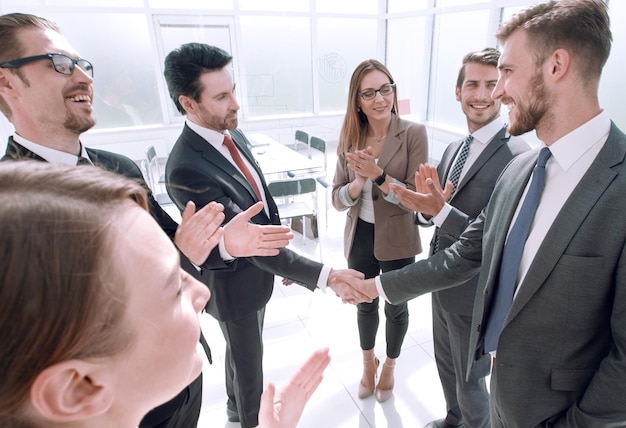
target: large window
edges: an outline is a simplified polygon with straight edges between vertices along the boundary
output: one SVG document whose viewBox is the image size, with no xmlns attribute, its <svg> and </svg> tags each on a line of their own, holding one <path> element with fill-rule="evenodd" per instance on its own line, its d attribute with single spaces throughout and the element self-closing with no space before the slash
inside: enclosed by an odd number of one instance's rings
<svg viewBox="0 0 626 428">
<path fill-rule="evenodd" d="M 612 28 L 613 42 L 611 54 L 604 69 L 599 92 L 600 105 L 606 109 L 610 116 L 622 130 L 626 130 L 626 110 L 624 106 L 624 70 L 626 70 L 626 2 L 621 0 L 611 0 L 609 4 Z"/>
<path fill-rule="evenodd" d="M 320 113 L 346 112 L 348 88 L 352 73 L 358 64 L 367 59 L 373 58 L 384 62 L 384 58 L 378 53 L 377 30 L 377 19 L 329 17 L 327 18 L 319 18 L 317 25 L 317 52 L 313 62 L 313 67 L 318 89 Z"/>
<path fill-rule="evenodd" d="M 46 17 L 56 22 L 72 45 L 84 57 L 94 64 L 94 109 L 97 119 L 96 129 L 141 126 L 163 124 L 162 103 L 157 83 L 157 72 L 147 19 L 144 13 L 47 13 Z"/>
<path fill-rule="evenodd" d="M 376 58 L 386 63 L 396 80 L 403 110 L 434 128 L 461 133 L 465 127 L 465 119 L 454 97 L 454 86 L 461 59 L 468 51 L 496 45 L 494 34 L 499 24 L 534 2 L 522 0 L 269 0 L 91 0 L 1 0 L 0 13 L 29 12 L 44 16 L 59 23 L 64 33 L 80 54 L 95 64 L 95 107 L 98 120 L 96 130 L 106 130 L 165 126 L 182 121 L 168 96 L 162 74 L 163 58 L 170 50 L 184 42 L 197 41 L 218 45 L 234 54 L 233 72 L 242 109 L 240 115 L 242 121 L 270 121 L 278 118 L 301 118 L 305 120 L 342 115 L 345 110 L 348 85 L 352 71 L 363 59 Z M 618 124 L 626 128 L 626 115 L 620 94 L 623 71 L 626 67 L 626 25 L 626 2 L 611 0 L 609 4 L 614 38 L 612 54 L 605 68 L 600 87 L 600 103 Z"/>
</svg>

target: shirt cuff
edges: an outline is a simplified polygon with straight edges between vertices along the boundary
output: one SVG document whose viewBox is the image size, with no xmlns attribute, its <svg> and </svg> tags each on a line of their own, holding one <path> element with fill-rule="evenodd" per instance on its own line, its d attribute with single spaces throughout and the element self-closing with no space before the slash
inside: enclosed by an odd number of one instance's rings
<svg viewBox="0 0 626 428">
<path fill-rule="evenodd" d="M 416 213 L 418 224 L 422 226 L 430 226 L 434 224 L 432 220 L 432 216 L 430 219 L 426 219 L 423 215 L 422 213 L 418 212 Z"/>
<path fill-rule="evenodd" d="M 389 193 L 385 194 L 383 191 L 383 199 L 388 202 L 395 205 L 399 205 L 400 203 L 399 199 L 397 197 L 393 191 L 389 190 Z M 390 177 L 392 183 L 404 186 L 406 189 L 406 184 L 392 177 L 388 176 L 389 177 Z"/>
<path fill-rule="evenodd" d="M 452 206 L 450 204 L 446 203 L 445 203 L 439 213 L 431 218 L 432 223 L 436 225 L 437 227 L 441 227 L 445 221 L 452 210 Z"/>
<path fill-rule="evenodd" d="M 328 278 L 332 269 L 332 267 L 327 265 L 322 265 L 322 269 L 319 275 L 317 283 L 317 287 L 324 292 L 326 291 L 327 286 Z"/>
<path fill-rule="evenodd" d="M 220 252 L 220 257 L 225 261 L 231 261 L 235 259 L 236 258 L 231 255 L 230 255 L 226 249 L 224 240 L 224 236 L 222 236 L 218 244 L 219 254 Z"/>
<path fill-rule="evenodd" d="M 342 204 L 348 207 L 355 206 L 358 200 L 358 197 L 355 201 L 350 197 L 348 187 L 349 189 L 349 183 L 340 188 L 339 193 L 339 199 Z"/>
<path fill-rule="evenodd" d="M 377 276 L 373 279 L 375 279 L 376 288 L 380 297 L 384 300 L 390 303 L 391 303 L 387 297 L 384 291 L 381 280 L 380 281 L 380 276 Z"/>
</svg>

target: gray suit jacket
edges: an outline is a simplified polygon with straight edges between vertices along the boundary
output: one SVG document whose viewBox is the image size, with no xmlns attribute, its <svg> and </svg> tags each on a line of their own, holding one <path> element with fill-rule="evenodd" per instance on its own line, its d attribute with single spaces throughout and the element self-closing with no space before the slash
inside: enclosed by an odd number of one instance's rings
<svg viewBox="0 0 626 428">
<path fill-rule="evenodd" d="M 439 241 L 438 248 L 442 250 L 453 244 L 467 227 L 480 213 L 488 203 L 498 177 L 509 162 L 516 156 L 530 149 L 523 139 L 509 136 L 504 126 L 491 140 L 470 167 L 459 183 L 458 188 L 450 201 L 452 209 L 442 226 L 436 229 L 431 245 L 431 254 L 433 254 L 435 241 L 438 237 Z M 464 284 L 455 288 L 433 293 L 433 299 L 438 301 L 446 311 L 460 315 L 471 316 L 478 279 L 477 274 Z M 437 168 L 440 182 L 443 183 L 463 143 L 463 139 L 449 145 L 444 152 Z"/>
<path fill-rule="evenodd" d="M 626 222 L 624 215 L 626 208 L 626 136 L 612 123 L 608 140 L 556 218 L 530 267 L 505 323 L 498 345 L 496 369 L 493 374 L 491 393 L 493 426 L 520 427 L 616 427 L 626 425 L 626 279 Z M 483 354 L 482 326 L 488 314 L 506 235 L 516 207 L 531 173 L 537 152 L 531 151 L 520 155 L 513 160 L 499 179 L 488 206 L 466 230 L 457 243 L 426 260 L 382 275 L 381 279 L 385 292 L 393 304 L 428 292 L 461 284 L 480 270 L 479 283 L 474 308 L 469 364 Z"/>
</svg>

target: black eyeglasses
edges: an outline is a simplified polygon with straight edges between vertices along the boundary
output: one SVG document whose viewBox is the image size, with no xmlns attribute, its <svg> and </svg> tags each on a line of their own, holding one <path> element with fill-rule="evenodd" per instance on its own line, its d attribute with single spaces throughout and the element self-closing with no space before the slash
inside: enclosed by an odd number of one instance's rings
<svg viewBox="0 0 626 428">
<path fill-rule="evenodd" d="M 75 64 L 92 78 L 94 74 L 93 67 L 90 61 L 80 58 L 72 58 L 66 55 L 58 53 L 50 53 L 16 59 L 0 64 L 0 68 L 18 68 L 26 64 L 44 59 L 49 59 L 55 71 L 61 74 L 68 75 L 72 75 Z"/>
<path fill-rule="evenodd" d="M 365 100 L 370 100 L 375 98 L 377 92 L 383 96 L 387 96 L 393 93 L 395 87 L 395 83 L 388 83 L 383 85 L 378 89 L 367 89 L 357 94 Z"/>
</svg>

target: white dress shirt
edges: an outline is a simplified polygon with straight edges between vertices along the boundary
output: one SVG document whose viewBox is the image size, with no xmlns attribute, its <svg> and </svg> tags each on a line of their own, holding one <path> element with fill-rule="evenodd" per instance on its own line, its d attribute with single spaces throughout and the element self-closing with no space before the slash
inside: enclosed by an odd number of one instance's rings
<svg viewBox="0 0 626 428">
<path fill-rule="evenodd" d="M 80 144 L 81 148 L 81 155 L 79 156 L 58 150 L 35 143 L 28 140 L 16 133 L 12 137 L 19 144 L 47 161 L 47 162 L 57 164 L 62 164 L 70 166 L 76 166 L 79 157 L 85 158 L 91 163 L 92 163 L 87 153 L 84 145 Z"/>
<path fill-rule="evenodd" d="M 516 295 L 535 256 L 545 237 L 561 209 L 591 165 L 606 142 L 610 131 L 611 122 L 607 113 L 603 111 L 598 115 L 553 143 L 549 147 L 552 154 L 546 165 L 545 185 L 537 209 L 523 252 L 518 273 Z M 531 177 L 519 202 L 510 226 L 514 223 L 531 181 Z M 387 300 L 379 275 L 375 279 L 378 292 L 383 299 Z"/>
</svg>

